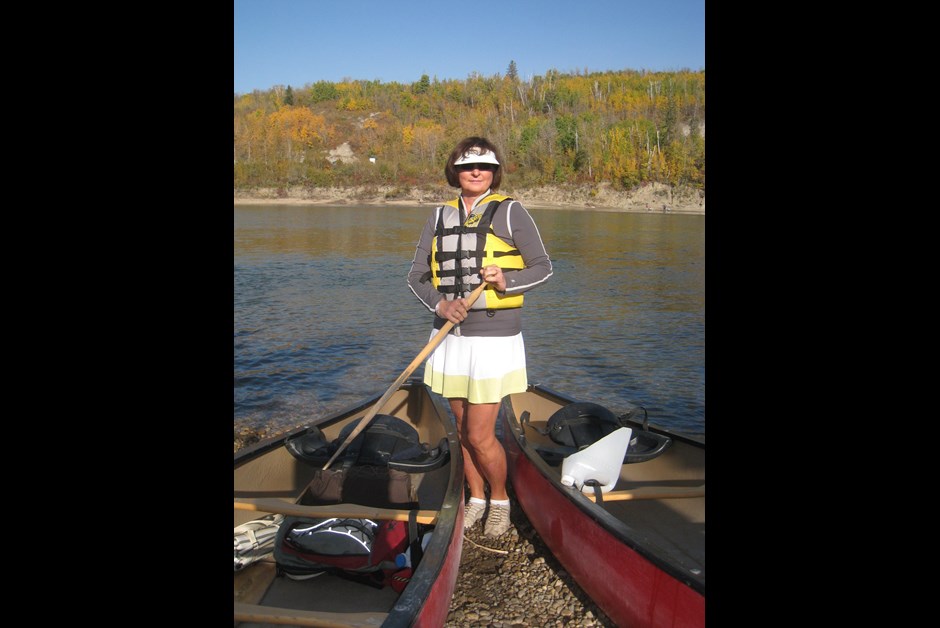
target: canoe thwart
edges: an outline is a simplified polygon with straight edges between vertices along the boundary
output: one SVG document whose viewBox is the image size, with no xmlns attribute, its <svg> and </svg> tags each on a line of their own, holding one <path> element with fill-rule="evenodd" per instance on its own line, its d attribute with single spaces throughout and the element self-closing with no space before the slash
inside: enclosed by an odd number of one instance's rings
<svg viewBox="0 0 940 628">
<path fill-rule="evenodd" d="M 408 521 L 411 511 L 406 509 L 379 508 L 355 504 L 303 505 L 275 498 L 234 498 L 234 509 L 239 510 L 255 511 L 304 517 L 325 518 L 333 517 L 342 518 L 366 518 L 376 520 L 383 520 Z M 435 510 L 419 510 L 417 516 L 417 522 L 424 524 L 435 524 L 439 513 Z"/>
<path fill-rule="evenodd" d="M 654 486 L 644 487 L 628 490 L 612 491 L 602 494 L 603 502 L 634 500 L 643 500 L 705 497 L 705 484 L 699 486 L 685 487 Z M 595 495 L 584 493 L 584 496 L 592 501 L 596 501 Z"/>
<path fill-rule="evenodd" d="M 364 628 L 380 626 L 388 617 L 388 613 L 373 612 L 343 613 L 311 611 L 289 608 L 282 608 L 240 603 L 236 602 L 234 606 L 234 621 L 239 622 L 245 622 L 275 624 L 298 626 L 311 626 L 323 628 L 340 628 L 359 627 Z"/>
</svg>

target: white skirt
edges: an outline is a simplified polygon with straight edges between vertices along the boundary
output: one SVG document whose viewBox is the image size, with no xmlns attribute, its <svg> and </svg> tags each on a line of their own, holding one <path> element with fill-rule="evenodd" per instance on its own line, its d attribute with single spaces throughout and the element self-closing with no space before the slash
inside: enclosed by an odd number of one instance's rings
<svg viewBox="0 0 940 628">
<path fill-rule="evenodd" d="M 432 390 L 446 398 L 466 398 L 471 403 L 499 403 L 507 394 L 524 392 L 528 387 L 524 342 L 521 332 L 513 336 L 503 337 L 457 336 L 450 333 L 432 353 L 425 364 L 424 381 Z M 439 330 L 433 330 L 430 338 L 434 338 Z"/>
</svg>

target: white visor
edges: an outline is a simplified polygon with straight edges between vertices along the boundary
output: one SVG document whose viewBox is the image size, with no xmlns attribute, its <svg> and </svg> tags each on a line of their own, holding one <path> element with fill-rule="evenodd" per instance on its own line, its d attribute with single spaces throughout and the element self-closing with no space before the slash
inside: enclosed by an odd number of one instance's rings
<svg viewBox="0 0 940 628">
<path fill-rule="evenodd" d="M 492 151 L 482 149 L 478 147 L 472 147 L 467 152 L 467 153 L 456 160 L 453 165 L 457 166 L 459 165 L 475 163 L 487 163 L 496 165 L 500 165 L 495 155 Z"/>
</svg>

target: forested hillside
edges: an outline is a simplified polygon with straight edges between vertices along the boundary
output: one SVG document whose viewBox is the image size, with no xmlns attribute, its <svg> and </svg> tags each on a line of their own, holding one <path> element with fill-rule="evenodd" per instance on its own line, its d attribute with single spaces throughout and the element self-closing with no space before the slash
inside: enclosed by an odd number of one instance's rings
<svg viewBox="0 0 940 628">
<path fill-rule="evenodd" d="M 515 186 L 611 184 L 615 189 L 630 190 L 650 181 L 705 192 L 705 71 L 651 72 L 627 70 L 608 72 L 562 74 L 554 70 L 524 81 L 517 76 L 515 63 L 511 61 L 505 76 L 472 75 L 466 80 L 431 80 L 426 74 L 413 84 L 360 80 L 316 83 L 234 95 L 234 189 L 376 185 L 426 186 L 442 184 L 444 159 L 458 140 L 469 135 L 485 135 L 502 149 L 506 178 Z"/>
</svg>

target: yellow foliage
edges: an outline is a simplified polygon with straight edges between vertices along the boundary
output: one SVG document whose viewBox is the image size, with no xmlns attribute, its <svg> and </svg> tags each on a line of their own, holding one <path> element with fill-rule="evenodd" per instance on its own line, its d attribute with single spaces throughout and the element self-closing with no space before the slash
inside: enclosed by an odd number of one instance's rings
<svg viewBox="0 0 940 628">
<path fill-rule="evenodd" d="M 305 107 L 284 107 L 269 114 L 269 124 L 278 131 L 284 138 L 299 142 L 308 147 L 313 146 L 314 142 L 323 140 L 322 133 L 325 127 L 325 117 L 315 114 L 309 109 Z"/>
<path fill-rule="evenodd" d="M 430 120 L 422 119 L 413 126 L 413 135 L 411 148 L 418 157 L 430 165 L 434 165 L 439 151 L 445 137 L 445 130 L 443 126 Z"/>
</svg>

